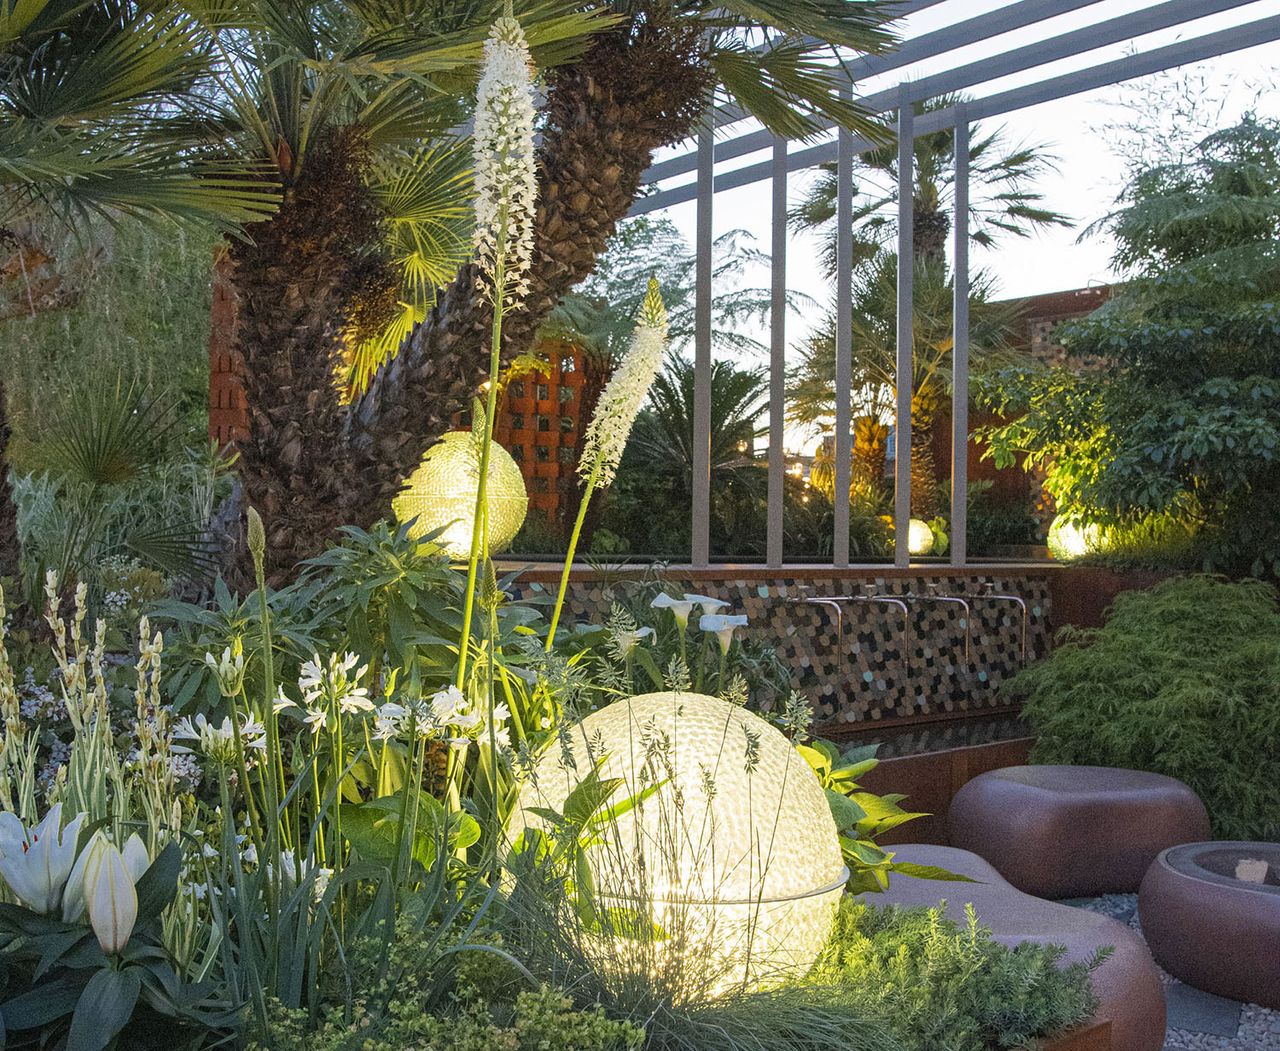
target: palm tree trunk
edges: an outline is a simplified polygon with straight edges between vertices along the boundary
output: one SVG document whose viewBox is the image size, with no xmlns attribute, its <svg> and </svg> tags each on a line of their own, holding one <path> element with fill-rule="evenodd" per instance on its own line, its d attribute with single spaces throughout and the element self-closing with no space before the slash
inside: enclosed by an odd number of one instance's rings
<svg viewBox="0 0 1280 1051">
<path fill-rule="evenodd" d="M 238 467 L 246 504 L 259 510 L 267 527 L 267 577 L 276 585 L 298 561 L 320 551 L 345 522 L 356 485 L 351 458 L 345 453 L 344 416 L 334 377 L 344 328 L 357 303 L 390 278 L 378 259 L 378 217 L 366 193 L 362 166 L 367 155 L 357 137 L 338 135 L 315 148 L 299 181 L 287 187 L 279 212 L 270 220 L 247 227 L 248 239 L 232 241 L 229 246 L 238 301 L 235 346 L 241 356 L 250 433 L 236 442 L 240 453 Z M 240 569 L 248 569 L 246 551 Z"/>
<path fill-rule="evenodd" d="M 638 20 L 597 37 L 581 62 L 553 71 L 545 112 L 546 126 L 538 158 L 540 193 L 528 294 L 520 308 L 503 319 L 504 352 L 508 357 L 531 347 L 539 327 L 561 296 L 589 274 L 606 242 L 630 208 L 657 147 L 687 136 L 702 110 L 709 75 L 700 61 L 700 41 L 693 29 Z M 358 497 L 349 505 L 353 522 L 364 525 L 385 513 L 403 478 L 417 466 L 425 449 L 444 431 L 485 379 L 490 307 L 476 291 L 476 270 L 465 266 L 393 361 L 381 369 L 350 413 Z"/>
<path fill-rule="evenodd" d="M 939 394 L 933 383 L 924 383 L 912 395 L 911 444 L 911 514 L 928 522 L 940 513 L 937 470 L 933 448 L 933 432 L 939 401 Z"/>
</svg>

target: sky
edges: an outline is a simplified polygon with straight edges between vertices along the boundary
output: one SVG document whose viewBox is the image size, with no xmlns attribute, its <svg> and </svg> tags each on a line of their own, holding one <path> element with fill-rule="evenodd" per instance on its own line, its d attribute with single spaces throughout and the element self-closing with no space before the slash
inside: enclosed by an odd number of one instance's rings
<svg viewBox="0 0 1280 1051">
<path fill-rule="evenodd" d="M 1272 42 L 1137 82 L 1078 95 L 982 122 L 987 131 L 999 125 L 1013 143 L 1044 144 L 1056 158 L 1056 169 L 1037 182 L 1047 206 L 1071 217 L 1072 226 L 1048 230 L 1026 238 L 1006 238 L 990 251 L 973 247 L 970 266 L 986 270 L 994 278 L 998 298 L 1019 297 L 1109 282 L 1116 277 L 1110 265 L 1111 245 L 1104 235 L 1080 239 L 1082 230 L 1107 213 L 1124 183 L 1125 165 L 1117 146 L 1124 133 L 1106 131 L 1106 125 L 1133 118 L 1135 102 L 1158 111 L 1165 130 L 1186 138 L 1192 116 L 1216 126 L 1234 123 L 1247 108 L 1266 116 L 1280 117 L 1280 45 Z M 1104 0 L 1087 7 L 858 85 L 868 92 L 998 53 L 1154 4 Z M 1144 50 L 1279 13 L 1280 0 L 1257 0 L 1230 11 L 970 89 L 971 97 L 983 96 L 1120 57 L 1137 46 Z M 713 215 L 716 235 L 737 227 L 750 231 L 766 249 L 770 238 L 770 190 L 767 181 L 716 195 Z M 814 238 L 792 234 L 789 241 L 787 284 L 826 304 L 831 292 L 820 272 Z M 917 35 L 1001 6 L 977 0 L 950 0 L 901 22 L 903 36 Z M 690 202 L 664 212 L 693 243 L 695 208 Z M 788 343 L 800 339 L 808 323 L 803 315 L 788 320 Z M 1178 102 L 1180 84 L 1196 99 L 1196 112 L 1189 115 Z M 791 201 L 800 197 L 808 180 L 804 173 L 791 175 Z M 729 130 L 734 134 L 754 128 L 744 121 Z M 768 155 L 753 155 L 732 165 L 757 162 Z M 755 275 L 760 286 L 768 285 L 768 273 Z M 685 152 L 681 146 L 661 156 Z"/>
</svg>

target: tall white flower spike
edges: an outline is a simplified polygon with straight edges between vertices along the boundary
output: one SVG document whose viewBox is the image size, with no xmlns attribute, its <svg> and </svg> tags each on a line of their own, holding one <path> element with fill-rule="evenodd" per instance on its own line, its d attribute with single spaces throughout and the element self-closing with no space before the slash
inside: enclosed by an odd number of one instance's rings
<svg viewBox="0 0 1280 1051">
<path fill-rule="evenodd" d="M 483 69 L 478 88 L 473 136 L 476 227 L 473 240 L 480 272 L 479 287 L 494 298 L 503 300 L 507 307 L 518 307 L 528 291 L 527 276 L 532 261 L 537 189 L 535 162 L 533 65 L 526 39 L 518 22 L 508 13 L 495 22 L 485 46 Z"/>
<path fill-rule="evenodd" d="M 585 435 L 579 463 L 579 472 L 585 480 L 595 473 L 598 486 L 605 488 L 613 481 L 632 428 L 664 357 L 667 345 L 668 318 L 657 281 L 651 279 L 628 352 L 602 392 L 593 417 Z"/>
</svg>

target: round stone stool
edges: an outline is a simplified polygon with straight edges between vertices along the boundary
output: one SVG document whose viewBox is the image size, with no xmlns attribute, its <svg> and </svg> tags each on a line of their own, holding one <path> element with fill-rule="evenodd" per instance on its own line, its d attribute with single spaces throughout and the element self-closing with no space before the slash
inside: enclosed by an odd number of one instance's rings
<svg viewBox="0 0 1280 1051">
<path fill-rule="evenodd" d="M 998 769 L 980 775 L 963 786 L 952 801 L 946 821 L 951 844 L 984 857 L 1016 888 L 1039 897 L 1054 899 L 1136 891 L 1152 861 L 1164 848 L 1208 839 L 1211 831 L 1206 810 L 1197 795 L 1186 784 L 1165 775 L 1117 768 L 1061 765 L 1030 765 Z"/>
<path fill-rule="evenodd" d="M 1159 854 L 1142 882 L 1139 899 L 1139 914 L 1143 933 L 1156 960 L 1171 974 L 1194 987 L 1232 999 L 1280 1009 L 1280 843 L 1204 842 L 1173 847 Z M 1236 864 L 1244 859 L 1268 862 L 1266 882 L 1254 883 L 1235 879 Z"/>
</svg>

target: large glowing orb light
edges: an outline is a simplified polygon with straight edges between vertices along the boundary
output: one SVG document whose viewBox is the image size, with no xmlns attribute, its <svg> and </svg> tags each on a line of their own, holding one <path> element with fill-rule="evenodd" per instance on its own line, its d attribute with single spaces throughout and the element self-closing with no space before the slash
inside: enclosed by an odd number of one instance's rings
<svg viewBox="0 0 1280 1051">
<path fill-rule="evenodd" d="M 513 834 L 525 828 L 545 828 L 545 811 L 563 812 L 570 793 L 600 764 L 599 777 L 622 779 L 607 803 L 620 811 L 586 853 L 600 905 L 625 916 L 647 915 L 652 922 L 649 940 L 613 936 L 598 955 L 622 977 L 639 969 L 655 970 L 676 997 L 714 995 L 772 984 L 807 972 L 827 942 L 847 876 L 835 825 L 823 789 L 809 766 L 779 731 L 739 706 L 703 694 L 664 692 L 623 699 L 589 715 L 541 758 L 522 790 Z"/>
<path fill-rule="evenodd" d="M 1069 561 L 1083 556 L 1099 549 L 1101 542 L 1101 532 L 1097 524 L 1093 523 L 1078 524 L 1060 515 L 1055 517 L 1048 530 L 1046 542 L 1052 556 L 1058 561 Z"/>
<path fill-rule="evenodd" d="M 428 450 L 419 466 L 408 478 L 393 502 L 393 511 L 400 522 L 416 519 L 410 534 L 416 538 L 443 528 L 436 542 L 452 557 L 465 557 L 470 551 L 480 473 L 479 457 L 475 438 L 468 432 L 450 432 Z M 520 468 L 508 452 L 495 441 L 490 450 L 486 496 L 488 512 L 490 551 L 503 551 L 519 532 L 527 512 L 528 498 Z"/>
<path fill-rule="evenodd" d="M 911 518 L 909 522 L 908 539 L 908 549 L 910 554 L 917 555 L 923 555 L 932 552 L 935 539 L 933 531 L 929 524 L 918 518 Z"/>
</svg>

